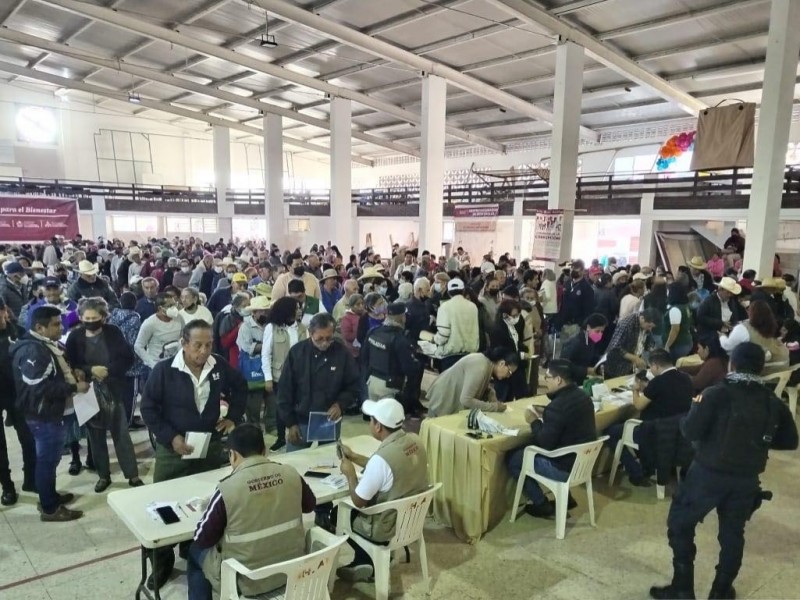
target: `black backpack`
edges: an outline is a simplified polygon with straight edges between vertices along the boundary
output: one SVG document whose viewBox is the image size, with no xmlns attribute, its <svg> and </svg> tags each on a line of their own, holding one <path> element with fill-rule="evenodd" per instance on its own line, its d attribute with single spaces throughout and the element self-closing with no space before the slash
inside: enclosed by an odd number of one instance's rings
<svg viewBox="0 0 800 600">
<path fill-rule="evenodd" d="M 771 390 L 758 383 L 736 383 L 726 382 L 726 386 L 734 386 L 739 389 L 731 389 L 727 397 L 729 401 L 729 415 L 720 450 L 720 459 L 723 465 L 733 470 L 759 473 L 764 469 L 773 437 L 779 425 L 779 414 L 774 404 L 777 399 Z M 746 393 L 743 393 L 742 387 L 746 387 Z"/>
</svg>

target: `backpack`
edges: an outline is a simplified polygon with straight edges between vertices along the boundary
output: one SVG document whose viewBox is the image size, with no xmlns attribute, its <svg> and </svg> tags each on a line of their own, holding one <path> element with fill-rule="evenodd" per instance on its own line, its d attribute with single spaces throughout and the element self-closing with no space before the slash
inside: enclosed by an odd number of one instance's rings
<svg viewBox="0 0 800 600">
<path fill-rule="evenodd" d="M 729 402 L 729 414 L 719 454 L 722 465 L 736 471 L 761 472 L 765 466 L 769 449 L 779 424 L 779 414 L 773 403 L 776 399 L 773 393 L 763 385 L 755 384 L 745 384 L 747 389 L 745 394 L 741 388 L 742 384 L 732 384 L 726 381 L 725 386 L 734 385 L 740 388 L 727 395 Z"/>
</svg>

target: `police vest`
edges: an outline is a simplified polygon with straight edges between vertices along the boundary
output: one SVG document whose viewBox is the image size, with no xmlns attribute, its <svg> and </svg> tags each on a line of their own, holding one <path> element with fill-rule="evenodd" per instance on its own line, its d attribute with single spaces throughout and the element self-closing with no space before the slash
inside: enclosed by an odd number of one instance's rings
<svg viewBox="0 0 800 600">
<path fill-rule="evenodd" d="M 429 487 L 427 475 L 427 455 L 425 449 L 417 435 L 398 430 L 387 437 L 379 447 L 375 454 L 385 460 L 392 472 L 393 484 L 390 490 L 378 493 L 371 504 L 379 504 L 421 493 Z M 390 511 L 379 515 L 367 516 L 359 514 L 353 522 L 353 531 L 373 541 L 380 542 L 389 542 L 394 534 L 397 515 L 396 511 Z"/>
<path fill-rule="evenodd" d="M 229 476 L 217 484 L 226 508 L 227 522 L 222 540 L 206 557 L 203 564 L 203 571 L 213 588 L 219 590 L 220 566 L 225 559 L 234 558 L 249 568 L 254 569 L 299 557 L 305 553 L 305 537 L 302 519 L 302 487 L 300 475 L 295 468 L 272 462 L 263 456 L 247 457 Z M 285 578 L 277 576 L 257 581 L 241 578 L 238 583 L 245 596 L 254 596 L 265 593 L 283 585 Z"/>
<path fill-rule="evenodd" d="M 402 331 L 397 327 L 383 325 L 370 332 L 366 342 L 369 346 L 369 373 L 387 381 L 387 386 L 398 389 L 402 387 L 403 375 L 398 367 L 394 354 L 395 350 L 394 345 L 396 335 L 402 335 Z M 393 384 L 388 384 L 389 380 Z"/>
</svg>

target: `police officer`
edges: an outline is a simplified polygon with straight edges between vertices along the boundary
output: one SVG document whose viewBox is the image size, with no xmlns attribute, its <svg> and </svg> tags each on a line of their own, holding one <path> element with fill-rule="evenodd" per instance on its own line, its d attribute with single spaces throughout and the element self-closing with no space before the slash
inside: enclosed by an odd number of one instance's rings
<svg viewBox="0 0 800 600">
<path fill-rule="evenodd" d="M 394 397 L 403 404 L 406 414 L 419 413 L 423 408 L 419 401 L 421 383 L 423 368 L 420 362 L 416 360 L 414 347 L 404 332 L 406 307 L 404 303 L 396 302 L 389 306 L 383 325 L 371 331 L 364 343 L 360 355 L 367 383 L 369 399 L 379 399 L 387 397 Z"/>
<path fill-rule="evenodd" d="M 738 574 L 743 556 L 745 524 L 764 499 L 772 496 L 760 489 L 759 474 L 765 470 L 769 449 L 792 450 L 798 448 L 798 433 L 793 417 L 785 404 L 766 388 L 758 375 L 763 370 L 765 355 L 760 346 L 747 342 L 736 347 L 731 356 L 731 371 L 721 383 L 706 389 L 695 401 L 681 425 L 683 435 L 695 446 L 695 458 L 673 500 L 668 517 L 668 540 L 673 552 L 673 580 L 668 586 L 650 588 L 651 598 L 695 598 L 694 590 L 695 528 L 711 510 L 716 509 L 718 514 L 720 551 L 716 574 L 709 596 L 713 599 L 735 598 L 733 583 Z"/>
</svg>

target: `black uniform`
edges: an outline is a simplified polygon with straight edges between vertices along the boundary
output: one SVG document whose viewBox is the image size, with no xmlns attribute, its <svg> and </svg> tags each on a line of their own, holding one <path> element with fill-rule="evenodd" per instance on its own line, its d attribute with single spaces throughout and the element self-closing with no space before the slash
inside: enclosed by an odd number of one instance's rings
<svg viewBox="0 0 800 600">
<path fill-rule="evenodd" d="M 367 382 L 370 398 L 376 400 L 387 395 L 394 395 L 403 405 L 407 413 L 417 412 L 420 406 L 419 399 L 423 368 L 420 362 L 416 360 L 414 347 L 400 326 L 390 323 L 376 328 L 368 334 L 360 353 L 363 375 Z"/>
<path fill-rule="evenodd" d="M 695 528 L 711 510 L 716 509 L 719 519 L 720 554 L 714 588 L 727 591 L 738 574 L 743 556 L 745 523 L 759 506 L 763 498 L 758 475 L 765 470 L 769 449 L 792 450 L 798 448 L 798 432 L 789 408 L 756 378 L 733 373 L 721 383 L 706 389 L 700 402 L 695 402 L 681 424 L 683 435 L 695 446 L 695 459 L 672 502 L 668 518 L 668 536 L 673 555 L 676 576 L 685 578 L 680 584 L 693 588 L 693 564 L 696 552 L 694 541 Z"/>
</svg>

